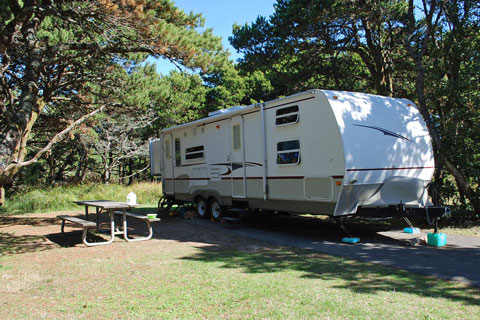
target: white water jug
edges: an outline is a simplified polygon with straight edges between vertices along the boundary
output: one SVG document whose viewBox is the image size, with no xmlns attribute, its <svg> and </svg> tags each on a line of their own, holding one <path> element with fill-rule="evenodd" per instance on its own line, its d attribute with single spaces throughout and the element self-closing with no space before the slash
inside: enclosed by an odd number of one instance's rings
<svg viewBox="0 0 480 320">
<path fill-rule="evenodd" d="M 137 202 L 137 197 L 135 193 L 131 192 L 127 195 L 127 203 L 130 205 L 135 205 Z"/>
</svg>

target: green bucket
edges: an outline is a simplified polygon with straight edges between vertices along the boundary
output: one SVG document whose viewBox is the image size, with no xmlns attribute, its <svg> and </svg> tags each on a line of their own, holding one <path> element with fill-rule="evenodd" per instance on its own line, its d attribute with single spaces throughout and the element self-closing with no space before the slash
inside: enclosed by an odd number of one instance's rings
<svg viewBox="0 0 480 320">
<path fill-rule="evenodd" d="M 427 238 L 427 242 L 429 245 L 436 246 L 443 246 L 447 244 L 447 237 L 445 233 L 428 233 Z"/>
</svg>

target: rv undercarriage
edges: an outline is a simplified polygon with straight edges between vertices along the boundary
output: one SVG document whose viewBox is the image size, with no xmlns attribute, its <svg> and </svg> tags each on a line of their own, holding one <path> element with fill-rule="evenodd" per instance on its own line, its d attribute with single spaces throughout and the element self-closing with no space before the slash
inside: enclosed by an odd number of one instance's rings
<svg viewBox="0 0 480 320">
<path fill-rule="evenodd" d="M 438 232 L 438 219 L 449 216 L 451 212 L 449 208 L 440 206 L 414 207 L 408 207 L 401 203 L 395 206 L 381 207 L 358 207 L 357 212 L 351 215 L 333 217 L 345 233 L 351 236 L 349 232 L 343 224 L 344 218 L 355 217 L 378 218 L 393 218 L 404 219 L 409 226 L 412 226 L 408 218 L 421 218 L 425 217 L 430 227 L 434 228 L 434 233 Z M 198 212 L 199 217 L 204 218 L 212 216 L 214 220 L 219 221 L 222 219 L 222 212 L 231 210 L 224 210 L 228 207 L 222 206 L 213 196 L 207 199 L 203 197 L 197 197 L 193 204 L 188 201 L 177 199 L 173 196 L 164 196 L 159 200 L 158 209 L 164 211 L 168 211 L 173 208 L 178 208 L 184 206 L 195 207 Z M 242 209 L 249 211 L 248 201 L 237 201 L 227 208 Z"/>
<path fill-rule="evenodd" d="M 378 218 L 383 217 L 402 218 L 410 224 L 408 218 L 415 217 L 425 217 L 430 227 L 434 227 L 435 233 L 438 231 L 438 220 L 443 217 L 448 217 L 451 213 L 450 208 L 439 206 L 413 207 L 407 207 L 401 203 L 399 205 L 395 206 L 371 208 L 372 207 L 359 207 L 356 212 L 355 216 L 362 217 L 376 217 Z"/>
</svg>

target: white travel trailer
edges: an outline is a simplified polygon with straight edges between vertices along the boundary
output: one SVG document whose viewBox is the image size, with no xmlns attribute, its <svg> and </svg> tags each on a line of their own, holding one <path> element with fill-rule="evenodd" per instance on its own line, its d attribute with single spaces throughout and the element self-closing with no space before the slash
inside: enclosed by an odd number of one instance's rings
<svg viewBox="0 0 480 320">
<path fill-rule="evenodd" d="M 374 215 L 391 215 L 396 212 L 403 215 L 425 209 L 429 204 L 427 188 L 434 172 L 434 158 L 428 130 L 418 110 L 411 101 L 360 93 L 322 90 L 312 90 L 279 99 L 247 106 L 239 106 L 213 112 L 206 118 L 162 130 L 159 139 L 150 142 L 151 174 L 161 177 L 164 196 L 167 201 L 195 203 L 200 216 L 210 215 L 217 220 L 221 217 L 223 207 L 233 207 L 329 215 L 337 217 L 370 212 Z M 441 208 L 429 208 L 430 215 L 440 212 Z"/>
</svg>

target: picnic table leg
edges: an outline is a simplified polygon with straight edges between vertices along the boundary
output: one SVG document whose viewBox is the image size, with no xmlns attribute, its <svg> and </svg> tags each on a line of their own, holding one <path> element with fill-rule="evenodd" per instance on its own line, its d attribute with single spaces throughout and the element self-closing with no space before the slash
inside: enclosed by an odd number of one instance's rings
<svg viewBox="0 0 480 320">
<path fill-rule="evenodd" d="M 110 218 L 110 226 L 111 224 L 110 233 L 111 237 L 108 241 L 100 242 L 94 242 L 92 243 L 87 241 L 86 238 L 87 232 L 87 228 L 84 228 L 82 236 L 82 241 L 85 245 L 90 246 L 94 246 L 110 244 L 113 242 L 115 233 L 114 227 L 115 229 L 114 222 L 114 215 L 113 211 L 108 211 Z"/>
<path fill-rule="evenodd" d="M 97 230 L 102 233 L 106 233 L 110 231 L 107 229 L 101 229 L 100 226 L 100 215 L 102 211 L 100 208 L 96 207 L 96 218 L 94 219 L 96 223 L 97 227 Z M 109 210 L 108 212 L 107 210 L 107 214 L 110 214 Z"/>
<path fill-rule="evenodd" d="M 86 220 L 89 220 L 89 218 L 88 205 L 85 205 L 85 210 Z"/>
<path fill-rule="evenodd" d="M 104 230 L 100 229 L 99 211 L 99 209 L 100 208 L 96 207 L 96 214 L 95 221 L 97 226 L 97 230 L 100 232 L 104 232 Z"/>
<path fill-rule="evenodd" d="M 153 234 L 153 229 L 149 220 L 143 220 L 147 223 L 147 227 L 149 231 L 149 235 L 145 237 L 135 238 L 136 239 L 130 238 L 128 237 L 127 224 L 126 219 L 127 221 L 126 210 L 127 209 L 123 209 L 123 218 L 124 236 L 125 240 L 129 242 L 139 241 L 150 240 Z"/>
<path fill-rule="evenodd" d="M 125 240 L 129 241 L 129 239 L 127 233 L 128 233 L 127 226 L 127 225 L 126 208 L 123 208 L 122 211 L 123 227 L 124 236 Z"/>
</svg>

